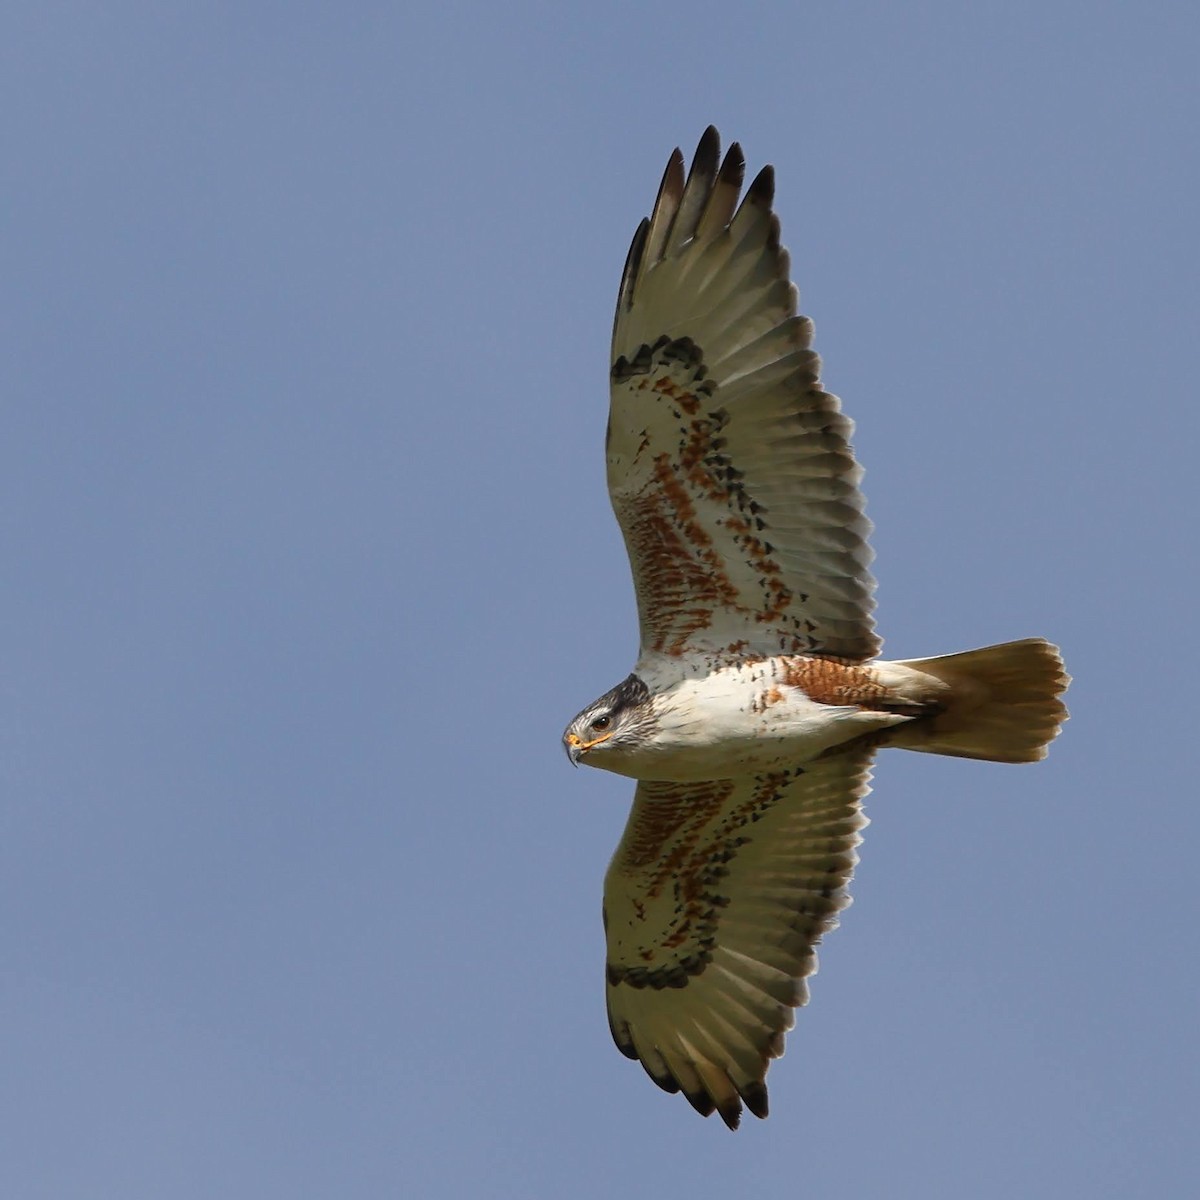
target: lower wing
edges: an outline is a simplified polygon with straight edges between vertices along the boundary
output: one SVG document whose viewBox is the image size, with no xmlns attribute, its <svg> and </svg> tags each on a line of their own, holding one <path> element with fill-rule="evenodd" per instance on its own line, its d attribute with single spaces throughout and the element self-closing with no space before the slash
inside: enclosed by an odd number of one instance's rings
<svg viewBox="0 0 1200 1200">
<path fill-rule="evenodd" d="M 847 889 L 856 861 L 874 747 L 852 745 L 790 770 L 737 779 L 695 783 L 639 782 L 632 813 L 606 877 L 607 1004 L 613 1039 L 624 1054 L 640 1061 L 659 1087 L 683 1094 L 703 1116 L 718 1111 L 729 1128 L 736 1128 L 744 1104 L 759 1118 L 767 1115 L 766 1073 L 770 1060 L 783 1054 L 784 1035 L 794 1022 L 793 1008 L 807 1002 L 806 977 L 817 970 L 816 946 L 850 900 Z"/>
</svg>

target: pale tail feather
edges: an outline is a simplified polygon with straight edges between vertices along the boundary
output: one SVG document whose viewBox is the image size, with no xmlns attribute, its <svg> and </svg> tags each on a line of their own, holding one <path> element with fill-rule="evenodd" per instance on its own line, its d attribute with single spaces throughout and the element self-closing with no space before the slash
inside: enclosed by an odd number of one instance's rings
<svg viewBox="0 0 1200 1200">
<path fill-rule="evenodd" d="M 1068 713 L 1060 698 L 1070 682 L 1057 647 L 1041 639 L 1028 639 L 925 660 L 911 660 L 900 664 L 936 678 L 951 688 L 940 698 L 945 707 L 938 716 L 890 729 L 886 744 L 917 751 L 1001 762 L 1030 762 L 1042 759 Z"/>
</svg>

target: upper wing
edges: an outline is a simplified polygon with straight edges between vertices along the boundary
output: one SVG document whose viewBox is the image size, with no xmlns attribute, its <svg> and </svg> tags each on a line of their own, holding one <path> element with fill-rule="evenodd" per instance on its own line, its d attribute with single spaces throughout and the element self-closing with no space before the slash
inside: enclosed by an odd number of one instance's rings
<svg viewBox="0 0 1200 1200">
<path fill-rule="evenodd" d="M 638 1059 L 663 1089 L 682 1092 L 703 1116 L 717 1109 L 730 1129 L 737 1126 L 743 1102 L 758 1117 L 767 1116 L 766 1072 L 770 1059 L 783 1053 L 783 1035 L 794 1023 L 793 1007 L 807 1002 L 805 977 L 817 971 L 815 946 L 850 900 L 846 889 L 855 864 L 874 747 L 853 745 L 833 751 L 801 768 L 751 778 L 687 784 L 640 782 L 628 825 L 606 876 L 607 1004 L 613 1039 L 626 1056 Z"/>
<path fill-rule="evenodd" d="M 796 315 L 797 295 L 772 209 L 773 168 L 764 168 L 737 206 L 745 169 L 741 150 L 735 143 L 719 165 L 719 136 L 711 126 L 702 138 L 686 182 L 678 149 L 669 162 L 652 215 L 634 236 L 620 288 L 614 330 L 607 454 L 609 491 L 631 560 L 638 601 L 643 653 L 681 654 L 696 648 L 717 655 L 820 652 L 861 661 L 876 656 L 881 643 L 872 630 L 873 588 L 859 469 L 848 440 L 853 428 L 836 398 L 821 389 L 810 320 Z"/>
</svg>

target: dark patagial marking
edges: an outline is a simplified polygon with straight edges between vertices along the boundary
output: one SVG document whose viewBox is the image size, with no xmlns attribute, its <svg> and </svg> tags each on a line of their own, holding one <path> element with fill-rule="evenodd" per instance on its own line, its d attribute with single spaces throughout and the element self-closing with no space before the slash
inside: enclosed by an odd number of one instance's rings
<svg viewBox="0 0 1200 1200">
<path fill-rule="evenodd" d="M 652 344 L 642 344 L 631 359 L 623 355 L 616 359 L 610 372 L 613 383 L 626 383 L 635 376 L 649 374 L 657 363 L 680 366 L 695 371 L 693 379 L 702 380 L 707 372 L 703 364 L 703 353 L 691 338 L 685 338 L 673 340 L 664 334 Z M 711 392 L 711 385 L 707 385 L 702 391 Z"/>
<path fill-rule="evenodd" d="M 752 839 L 743 830 L 760 820 L 778 801 L 787 783 L 802 773 L 795 769 L 758 776 L 749 797 L 733 808 L 725 810 L 735 783 L 727 780 L 701 784 L 643 783 L 647 798 L 637 809 L 636 822 L 615 866 L 629 873 L 649 872 L 641 889 L 648 902 L 668 893 L 674 901 L 671 917 L 663 928 L 649 927 L 637 953 L 645 965 L 606 964 L 608 984 L 657 989 L 680 988 L 705 970 L 712 957 L 722 910 L 731 902 L 720 886 L 737 852 Z M 645 907 L 635 906 L 635 915 L 647 921 Z"/>
<path fill-rule="evenodd" d="M 646 489 L 637 499 L 624 505 L 625 524 L 633 561 L 639 565 L 637 580 L 639 606 L 651 649 L 676 656 L 682 653 L 691 635 L 708 627 L 716 607 L 737 607 L 737 591 L 727 577 L 720 555 L 713 550 L 710 537 L 695 519 L 695 511 L 687 491 L 677 477 L 666 453 L 655 461 L 655 486 Z"/>
<path fill-rule="evenodd" d="M 611 381 L 645 396 L 647 428 L 634 460 L 660 446 L 672 427 L 678 430 L 678 442 L 654 454 L 651 478 L 639 495 L 622 497 L 617 505 L 635 569 L 640 611 L 649 649 L 676 657 L 685 652 L 694 635 L 710 628 L 718 610 L 738 614 L 747 624 L 778 630 L 781 653 L 799 654 L 818 650 L 822 639 L 817 625 L 800 609 L 809 597 L 793 593 L 769 537 L 770 515 L 767 507 L 754 498 L 726 451 L 724 431 L 730 420 L 708 375 L 702 349 L 690 338 L 671 339 L 664 335 L 613 362 Z M 835 405 L 813 379 L 810 390 L 814 410 Z M 756 584 L 745 593 L 732 581 L 731 563 Z M 643 401 L 635 397 L 631 415 Z"/>
<path fill-rule="evenodd" d="M 638 496 L 621 501 L 621 515 L 633 561 L 637 566 L 639 608 L 652 650 L 676 656 L 682 653 L 692 635 L 710 626 L 715 608 L 738 608 L 738 593 L 695 507 L 701 497 L 728 504 L 729 488 L 703 461 L 711 452 L 713 436 L 726 419 L 718 413 L 701 414 L 711 401 L 713 385 L 706 381 L 702 350 L 689 338 L 670 340 L 665 334 L 652 344 L 643 344 L 631 358 L 619 357 L 611 368 L 614 383 L 630 386 L 665 406 L 679 426 L 681 442 L 677 452 L 662 451 L 653 457 L 652 481 Z M 649 434 L 644 432 L 639 454 L 651 444 Z"/>
</svg>

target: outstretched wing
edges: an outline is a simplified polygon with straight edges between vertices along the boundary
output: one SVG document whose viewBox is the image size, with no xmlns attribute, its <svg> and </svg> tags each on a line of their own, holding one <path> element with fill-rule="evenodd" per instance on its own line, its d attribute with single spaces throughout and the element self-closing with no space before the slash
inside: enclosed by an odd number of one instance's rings
<svg viewBox="0 0 1200 1200">
<path fill-rule="evenodd" d="M 614 330 L 607 456 L 609 490 L 631 559 L 639 610 L 643 654 L 681 655 L 697 649 L 718 660 L 756 653 L 825 653 L 859 661 L 877 656 L 881 641 L 873 633 L 869 533 L 850 437 L 853 425 L 819 383 L 819 358 L 810 348 L 812 322 L 796 314 L 797 299 L 772 206 L 773 168 L 763 168 L 738 206 L 744 171 L 743 154 L 735 143 L 721 163 L 718 134 L 710 127 L 701 140 L 687 181 L 678 149 L 668 164 L 652 215 L 634 236 L 620 287 Z"/>
<path fill-rule="evenodd" d="M 832 751 L 803 767 L 757 777 L 701 783 L 639 782 L 631 816 L 606 877 L 607 1004 L 613 1039 L 626 1056 L 640 1060 L 651 1077 L 668 1092 L 681 1091 L 703 1116 L 717 1110 L 730 1128 L 737 1128 L 743 1103 L 759 1118 L 767 1115 L 766 1073 L 770 1059 L 782 1055 L 784 1033 L 793 1025 L 793 1008 L 807 1001 L 805 977 L 817 971 L 815 947 L 849 901 L 847 887 L 857 859 L 873 746 L 852 746 Z"/>
</svg>

